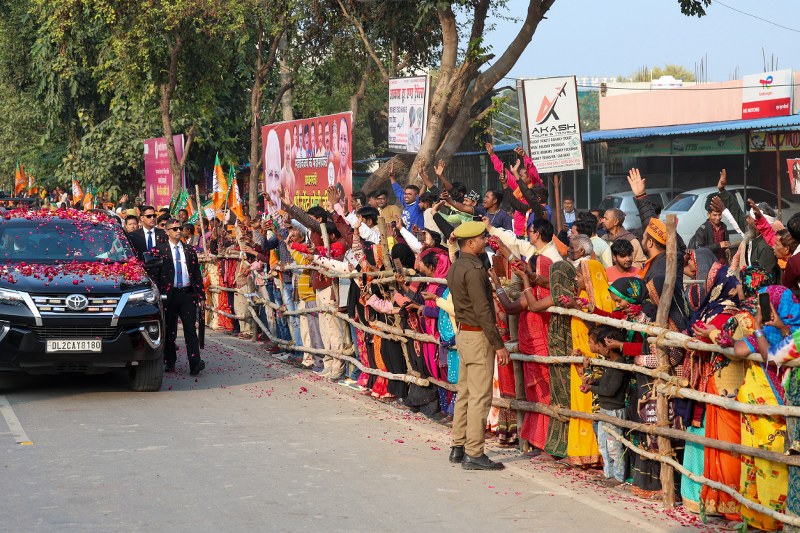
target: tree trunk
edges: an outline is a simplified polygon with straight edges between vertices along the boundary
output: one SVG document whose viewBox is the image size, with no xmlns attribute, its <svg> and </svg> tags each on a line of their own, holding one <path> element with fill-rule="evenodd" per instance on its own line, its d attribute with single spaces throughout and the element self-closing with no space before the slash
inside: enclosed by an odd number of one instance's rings
<svg viewBox="0 0 800 533">
<path fill-rule="evenodd" d="M 281 100 L 282 120 L 287 121 L 293 120 L 292 93 L 291 86 L 293 82 L 293 73 L 284 56 L 288 48 L 288 41 L 284 33 L 279 42 L 279 65 L 281 85 L 289 88 L 283 93 Z"/>
<path fill-rule="evenodd" d="M 261 164 L 261 139 L 260 135 L 261 121 L 261 105 L 262 83 L 260 74 L 261 60 L 260 49 L 258 53 L 257 66 L 252 87 L 251 98 L 251 127 L 250 138 L 251 142 L 250 151 L 250 173 L 248 181 L 248 210 L 249 214 L 254 215 L 258 212 L 258 188 Z"/>
<path fill-rule="evenodd" d="M 178 159 L 173 139 L 173 132 L 171 123 L 170 110 L 171 103 L 177 83 L 179 54 L 182 46 L 182 39 L 178 36 L 173 39 L 168 36 L 166 38 L 169 55 L 169 64 L 166 82 L 161 84 L 161 92 L 160 109 L 163 133 L 166 141 L 172 177 L 173 193 L 182 187 L 181 176 L 190 145 L 187 143 L 184 147 L 183 157 L 179 161 Z"/>
</svg>

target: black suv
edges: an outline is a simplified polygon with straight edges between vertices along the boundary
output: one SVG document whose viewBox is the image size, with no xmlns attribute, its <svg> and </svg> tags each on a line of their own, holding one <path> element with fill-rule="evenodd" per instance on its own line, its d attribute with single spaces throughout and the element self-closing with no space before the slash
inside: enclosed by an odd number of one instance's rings
<svg viewBox="0 0 800 533">
<path fill-rule="evenodd" d="M 121 228 L 106 214 L 69 210 L 47 211 L 16 210 L 0 214 L 0 371 L 21 371 L 33 374 L 47 374 L 63 372 L 99 373 L 127 367 L 131 389 L 138 391 L 157 391 L 161 387 L 164 369 L 163 354 L 164 320 L 160 294 L 137 259 Z"/>
</svg>

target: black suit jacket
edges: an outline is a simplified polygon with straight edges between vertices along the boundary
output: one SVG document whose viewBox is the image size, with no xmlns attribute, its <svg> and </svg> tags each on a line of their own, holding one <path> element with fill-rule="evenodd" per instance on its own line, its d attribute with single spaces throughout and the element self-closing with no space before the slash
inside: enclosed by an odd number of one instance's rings
<svg viewBox="0 0 800 533">
<path fill-rule="evenodd" d="M 153 252 L 154 256 L 161 258 L 163 262 L 155 278 L 156 284 L 161 294 L 166 295 L 168 301 L 171 297 L 174 283 L 175 271 L 174 265 L 173 246 L 168 242 L 157 245 Z M 194 297 L 198 300 L 204 298 L 203 283 L 200 267 L 196 251 L 191 246 L 183 245 L 183 250 L 188 271 L 190 283 Z"/>
<path fill-rule="evenodd" d="M 145 231 L 142 227 L 137 230 L 128 234 L 127 234 L 131 244 L 134 248 L 137 256 L 141 261 L 143 258 L 143 254 L 148 251 L 147 248 L 147 241 Z M 156 246 L 167 243 L 168 239 L 166 233 L 162 228 L 154 227 Z"/>
</svg>

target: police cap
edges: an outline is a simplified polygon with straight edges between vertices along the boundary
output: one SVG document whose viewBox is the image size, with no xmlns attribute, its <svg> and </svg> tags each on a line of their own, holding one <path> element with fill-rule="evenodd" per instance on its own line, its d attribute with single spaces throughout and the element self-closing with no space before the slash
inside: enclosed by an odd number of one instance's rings
<svg viewBox="0 0 800 533">
<path fill-rule="evenodd" d="M 456 238 L 461 239 L 466 239 L 476 237 L 486 232 L 486 227 L 484 223 L 475 221 L 468 221 L 459 225 L 453 232 Z"/>
</svg>

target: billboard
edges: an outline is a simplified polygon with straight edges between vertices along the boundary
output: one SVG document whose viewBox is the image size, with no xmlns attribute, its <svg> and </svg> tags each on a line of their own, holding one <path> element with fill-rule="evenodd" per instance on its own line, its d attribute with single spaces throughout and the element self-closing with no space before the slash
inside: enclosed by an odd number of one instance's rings
<svg viewBox="0 0 800 533">
<path fill-rule="evenodd" d="M 157 207 L 169 207 L 173 192 L 173 184 L 166 139 L 163 137 L 144 140 L 145 193 L 145 200 L 147 204 Z M 178 161 L 183 157 L 184 143 L 183 134 L 172 136 Z M 185 174 L 182 169 L 181 183 L 185 188 Z"/>
<path fill-rule="evenodd" d="M 346 112 L 326 116 L 275 123 L 262 127 L 262 139 L 264 178 L 262 189 L 271 203 L 268 207 L 269 212 L 282 208 L 280 197 L 281 188 L 285 189 L 295 205 L 305 210 L 314 205 L 322 204 L 326 197 L 326 188 L 335 185 L 346 198 L 352 193 L 352 113 Z"/>
<path fill-rule="evenodd" d="M 405 78 L 393 78 L 389 80 L 389 109 L 388 132 L 388 145 L 389 151 L 397 153 L 417 153 L 421 145 L 427 123 L 428 115 L 429 76 L 418 76 Z"/>
<path fill-rule="evenodd" d="M 773 133 L 763 132 L 750 132 L 748 146 L 750 152 L 774 152 L 778 149 L 783 150 L 796 150 L 800 149 L 800 132 Z"/>
<path fill-rule="evenodd" d="M 742 111 L 742 119 L 749 119 L 792 115 L 792 95 L 793 89 L 792 72 L 789 68 L 785 70 L 775 71 L 752 75 L 743 76 Z"/>
<path fill-rule="evenodd" d="M 519 96 L 521 129 L 523 133 L 523 144 L 528 147 L 530 156 L 535 163 L 539 172 L 549 173 L 583 169 L 584 165 L 575 76 L 517 80 L 517 88 Z"/>
</svg>

